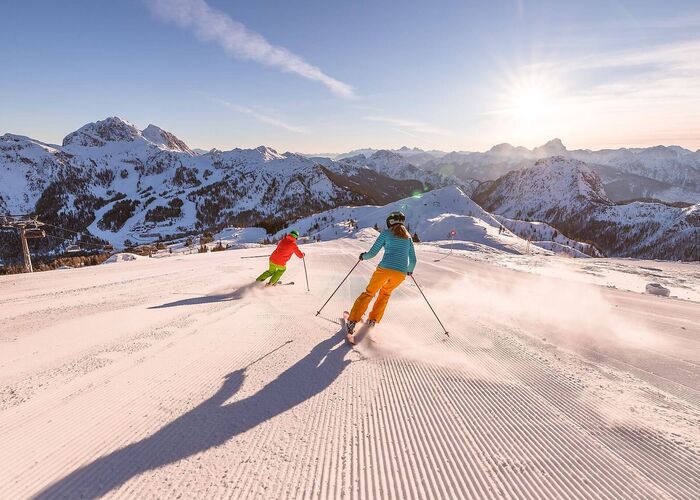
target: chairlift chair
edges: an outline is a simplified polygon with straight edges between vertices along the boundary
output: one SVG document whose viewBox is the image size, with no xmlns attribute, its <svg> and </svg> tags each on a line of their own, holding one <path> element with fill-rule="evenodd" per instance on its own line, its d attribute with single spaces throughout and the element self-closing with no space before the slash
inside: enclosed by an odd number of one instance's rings
<svg viewBox="0 0 700 500">
<path fill-rule="evenodd" d="M 46 237 L 46 233 L 41 229 L 37 228 L 29 228 L 24 230 L 24 235 L 26 239 L 37 239 Z"/>
</svg>

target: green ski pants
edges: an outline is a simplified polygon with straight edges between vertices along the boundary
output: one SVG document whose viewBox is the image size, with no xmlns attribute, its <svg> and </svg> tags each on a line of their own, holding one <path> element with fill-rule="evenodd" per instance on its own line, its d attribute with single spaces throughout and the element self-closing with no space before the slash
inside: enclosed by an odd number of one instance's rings
<svg viewBox="0 0 700 500">
<path fill-rule="evenodd" d="M 286 270 L 286 266 L 282 266 L 269 262 L 269 269 L 261 274 L 255 281 L 263 281 L 270 277 L 269 284 L 273 285 L 277 282 Z"/>
</svg>

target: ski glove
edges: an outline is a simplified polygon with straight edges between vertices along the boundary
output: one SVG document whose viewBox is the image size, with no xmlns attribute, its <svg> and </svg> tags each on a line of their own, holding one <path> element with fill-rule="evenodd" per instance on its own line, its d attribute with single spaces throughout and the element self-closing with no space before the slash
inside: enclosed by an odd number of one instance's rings
<svg viewBox="0 0 700 500">
<path fill-rule="evenodd" d="M 364 252 L 362 253 L 360 253 L 359 258 L 360 261 L 364 260 L 363 258 Z"/>
<path fill-rule="evenodd" d="M 413 274 L 413 272 L 407 272 L 407 276 L 412 276 Z"/>
</svg>

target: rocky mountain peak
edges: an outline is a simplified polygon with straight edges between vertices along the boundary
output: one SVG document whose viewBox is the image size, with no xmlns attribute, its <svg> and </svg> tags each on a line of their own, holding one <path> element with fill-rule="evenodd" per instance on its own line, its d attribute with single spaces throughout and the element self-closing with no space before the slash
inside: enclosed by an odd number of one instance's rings
<svg viewBox="0 0 700 500">
<path fill-rule="evenodd" d="M 538 156 L 543 157 L 545 156 L 562 155 L 568 152 L 568 151 L 562 142 L 558 137 L 549 141 L 543 145 L 535 148 L 534 147 L 533 152 Z"/>
<path fill-rule="evenodd" d="M 103 146 L 108 142 L 131 142 L 141 137 L 141 132 L 132 124 L 118 117 L 110 117 L 103 120 L 89 123 L 65 137 L 62 144 L 64 146 L 72 145 L 76 146 L 93 147 L 98 147 Z"/>
<path fill-rule="evenodd" d="M 511 144 L 507 143 L 502 143 L 493 146 L 487 153 L 499 155 L 508 154 L 512 153 L 515 149 Z"/>
<path fill-rule="evenodd" d="M 379 150 L 375 152 L 375 153 L 371 155 L 370 160 L 378 160 L 382 159 L 383 160 L 392 159 L 399 160 L 404 158 L 401 155 L 393 151 L 387 150 Z"/>
<path fill-rule="evenodd" d="M 171 133 L 164 130 L 159 127 L 152 124 L 150 124 L 141 132 L 144 138 L 160 147 L 193 155 L 196 155 L 184 142 Z"/>
<path fill-rule="evenodd" d="M 261 154 L 263 161 L 269 161 L 277 159 L 284 159 L 285 157 L 272 148 L 263 145 L 256 148 L 254 150 Z"/>
<path fill-rule="evenodd" d="M 532 169 L 524 169 L 523 174 L 532 171 L 533 176 L 544 176 L 548 177 L 547 183 L 551 189 L 564 193 L 576 194 L 585 198 L 589 201 L 606 205 L 612 204 L 605 194 L 603 183 L 599 175 L 590 168 L 585 162 L 558 155 L 537 160 Z"/>
</svg>

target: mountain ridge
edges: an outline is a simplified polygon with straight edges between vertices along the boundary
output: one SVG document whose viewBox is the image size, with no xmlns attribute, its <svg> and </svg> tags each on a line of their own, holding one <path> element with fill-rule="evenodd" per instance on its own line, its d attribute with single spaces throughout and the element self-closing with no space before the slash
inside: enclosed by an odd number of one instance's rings
<svg viewBox="0 0 700 500">
<path fill-rule="evenodd" d="M 487 210 L 495 214 L 514 219 L 542 221 L 552 225 L 569 236 L 580 241 L 592 242 L 607 256 L 657 258 L 671 260 L 695 260 L 699 259 L 697 243 L 700 232 L 700 203 L 683 208 L 656 203 L 635 202 L 623 205 L 614 204 L 605 194 L 600 176 L 584 162 L 559 156 L 538 160 L 533 167 L 510 172 L 476 193 L 473 199 Z"/>
<path fill-rule="evenodd" d="M 364 167 L 330 161 L 324 165 L 294 153 L 280 153 L 266 146 L 250 149 L 214 150 L 198 155 L 175 135 L 152 124 L 142 130 L 120 117 L 109 117 L 104 120 L 89 123 L 66 135 L 61 146 L 46 144 L 27 137 L 10 134 L 0 136 L 0 213 L 36 213 L 43 221 L 63 229 L 52 229 L 51 238 L 31 242 L 33 251 L 48 252 L 65 247 L 75 236 L 71 231 L 93 235 L 90 241 L 105 241 L 119 247 L 160 238 L 201 231 L 229 224 L 262 225 L 272 230 L 287 218 L 330 208 L 342 204 L 384 203 L 427 189 L 422 182 L 406 176 L 402 179 L 391 178 L 379 172 L 367 172 Z M 17 257 L 18 249 L 11 235 L 4 233 L 0 246 L 0 255 Z"/>
<path fill-rule="evenodd" d="M 490 182 L 511 171 L 531 167 L 538 159 L 558 155 L 585 161 L 601 176 L 609 197 L 615 201 L 636 198 L 655 198 L 670 202 L 700 202 L 700 150 L 694 152 L 676 145 L 641 148 L 627 148 L 592 150 L 588 149 L 568 150 L 560 139 L 555 138 L 542 145 L 530 149 L 505 143 L 498 144 L 484 152 L 455 151 L 449 152 L 440 151 L 420 152 L 405 147 L 391 151 L 402 156 L 412 164 L 421 169 L 459 178 L 466 182 Z M 373 149 L 364 149 L 334 156 L 338 159 L 361 154 L 368 158 L 379 150 Z"/>
</svg>

